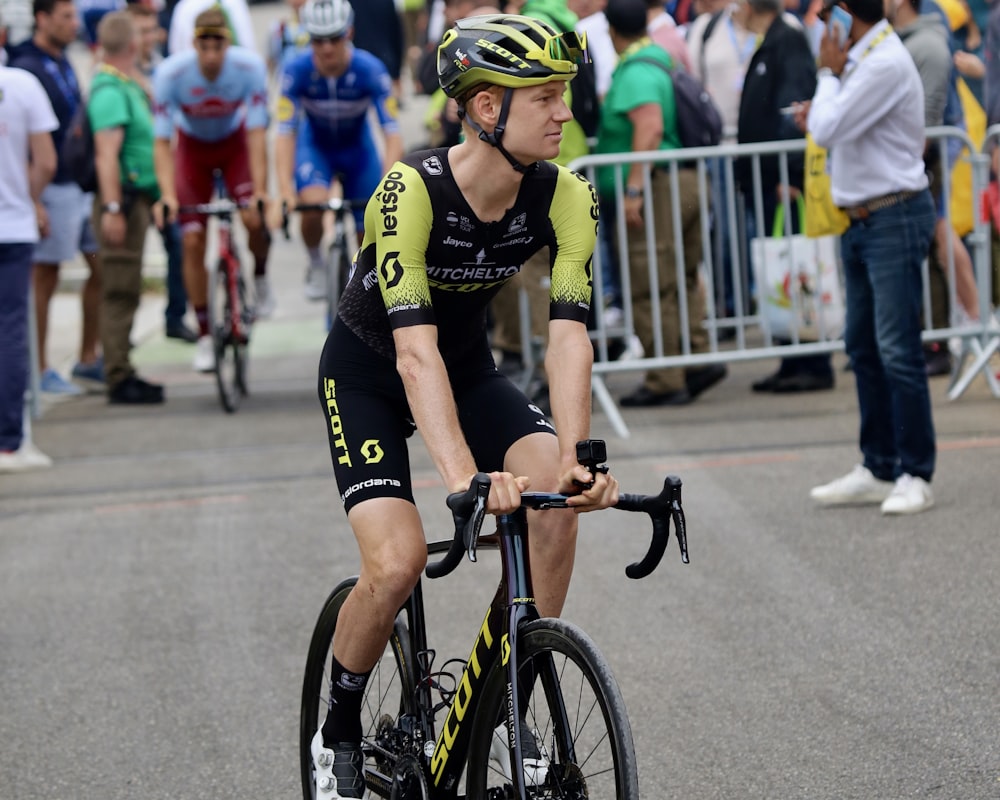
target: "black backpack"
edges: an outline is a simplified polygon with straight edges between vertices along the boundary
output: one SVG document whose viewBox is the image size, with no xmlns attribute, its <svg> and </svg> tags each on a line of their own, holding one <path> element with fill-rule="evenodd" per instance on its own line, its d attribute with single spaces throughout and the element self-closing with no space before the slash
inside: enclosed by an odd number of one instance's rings
<svg viewBox="0 0 1000 800">
<path fill-rule="evenodd" d="M 584 133 L 588 137 L 597 136 L 600 120 L 600 102 L 597 90 L 595 65 L 591 62 L 579 65 L 577 74 L 570 83 L 571 97 L 571 110 L 575 119 L 580 125 Z"/>
<path fill-rule="evenodd" d="M 677 126 L 682 148 L 716 146 L 721 140 L 723 125 L 720 113 L 708 93 L 695 77 L 681 68 L 669 67 L 656 59 L 639 57 L 632 60 L 654 65 L 666 72 L 672 80 L 676 107 Z"/>
<path fill-rule="evenodd" d="M 84 192 L 93 192 L 97 190 L 96 164 L 94 138 L 87 111 L 88 101 L 81 99 L 67 128 L 59 153 L 59 164 L 64 166 L 70 178 L 77 183 Z M 94 91 L 100 91 L 100 86 Z"/>
</svg>

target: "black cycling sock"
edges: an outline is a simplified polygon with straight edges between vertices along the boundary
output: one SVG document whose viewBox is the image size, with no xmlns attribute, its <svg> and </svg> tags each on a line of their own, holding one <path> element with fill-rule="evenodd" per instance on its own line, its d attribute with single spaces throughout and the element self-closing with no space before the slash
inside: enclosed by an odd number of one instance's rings
<svg viewBox="0 0 1000 800">
<path fill-rule="evenodd" d="M 345 668 L 332 656 L 330 699 L 327 717 L 322 726 L 324 743 L 339 742 L 360 742 L 362 738 L 361 711 L 366 685 L 371 671 L 361 674 L 353 673 Z"/>
</svg>

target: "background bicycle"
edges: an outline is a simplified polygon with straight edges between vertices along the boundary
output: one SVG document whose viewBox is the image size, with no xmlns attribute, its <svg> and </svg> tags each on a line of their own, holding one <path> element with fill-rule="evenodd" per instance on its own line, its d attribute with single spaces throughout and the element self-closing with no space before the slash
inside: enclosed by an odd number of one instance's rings
<svg viewBox="0 0 1000 800">
<path fill-rule="evenodd" d="M 214 372 L 221 404 L 228 413 L 234 413 L 247 393 L 247 360 L 250 337 L 255 316 L 232 231 L 234 216 L 246 206 L 225 197 L 221 197 L 209 203 L 183 206 L 178 209 L 178 213 L 199 214 L 217 219 L 216 233 L 217 247 L 214 268 L 210 269 L 208 298 L 209 322 L 214 352 Z M 263 213 L 262 205 L 258 204 L 259 213 Z"/>
<path fill-rule="evenodd" d="M 497 535 L 479 538 L 490 486 L 489 476 L 479 475 L 468 491 L 447 498 L 456 523 L 453 539 L 429 545 L 429 554 L 447 552 L 443 560 L 426 568 L 428 577 L 440 577 L 455 569 L 465 553 L 474 561 L 479 543 L 501 550 L 502 580 L 467 660 L 449 659 L 438 665 L 436 652 L 428 645 L 422 588 L 419 583 L 398 616 L 384 655 L 369 679 L 363 710 L 366 796 L 390 798 L 464 797 L 473 800 L 501 800 L 505 798 L 638 798 L 638 781 L 630 725 L 621 694 L 604 657 L 583 630 L 562 619 L 538 619 L 526 557 L 527 509 L 565 508 L 566 494 L 524 493 L 520 511 L 499 518 Z M 304 798 L 314 800 L 317 780 L 310 746 L 328 702 L 330 648 L 340 608 L 357 580 L 353 577 L 340 584 L 329 597 L 317 623 L 310 646 L 302 697 L 300 752 Z M 684 563 L 688 560 L 679 478 L 669 477 L 658 496 L 622 495 L 618 509 L 649 513 L 653 523 L 653 541 L 644 559 L 626 569 L 628 576 L 639 579 L 653 572 L 664 553 L 673 519 Z M 603 459 L 603 442 L 589 441 L 578 444 L 579 460 L 595 470 Z"/>
<path fill-rule="evenodd" d="M 340 297 L 350 277 L 354 257 L 359 245 L 356 234 L 352 213 L 357 208 L 364 208 L 368 200 L 352 200 L 335 197 L 324 203 L 314 204 L 298 204 L 293 207 L 285 207 L 283 217 L 283 231 L 286 239 L 290 238 L 288 227 L 290 212 L 333 212 L 332 237 L 327 253 L 322 287 L 307 286 L 308 291 L 315 292 L 314 299 L 326 299 L 326 326 L 328 331 L 335 317 Z"/>
</svg>

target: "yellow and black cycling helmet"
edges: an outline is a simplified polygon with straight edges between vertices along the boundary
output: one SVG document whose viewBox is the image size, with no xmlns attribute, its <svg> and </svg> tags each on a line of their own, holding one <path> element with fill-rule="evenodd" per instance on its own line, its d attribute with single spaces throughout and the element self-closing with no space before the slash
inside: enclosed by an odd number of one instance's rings
<svg viewBox="0 0 1000 800">
<path fill-rule="evenodd" d="M 526 16 L 496 14 L 470 17 L 456 22 L 455 26 L 446 32 L 438 49 L 438 75 L 440 86 L 448 97 L 456 98 L 477 85 L 490 84 L 513 88 L 537 85 L 557 80 L 569 80 L 575 76 L 580 65 L 589 61 L 586 46 L 586 36 L 574 32 L 560 33 L 546 23 Z"/>
</svg>

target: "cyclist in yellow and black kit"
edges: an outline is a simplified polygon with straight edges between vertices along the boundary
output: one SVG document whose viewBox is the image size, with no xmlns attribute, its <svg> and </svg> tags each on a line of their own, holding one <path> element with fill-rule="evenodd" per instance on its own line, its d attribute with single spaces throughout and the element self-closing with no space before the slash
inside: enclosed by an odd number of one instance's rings
<svg viewBox="0 0 1000 800">
<path fill-rule="evenodd" d="M 445 35 L 438 53 L 439 80 L 445 92 L 459 102 L 467 139 L 455 147 L 416 153 L 392 166 L 366 208 L 364 240 L 320 362 L 319 386 L 337 482 L 361 555 L 361 577 L 339 614 L 333 648 L 331 710 L 312 744 L 319 799 L 363 796 L 360 705 L 368 674 L 383 652 L 398 608 L 414 587 L 426 562 L 426 544 L 411 488 L 406 439 L 418 428 L 448 492 L 465 491 L 476 471 L 488 472 L 493 480 L 487 510 L 499 514 L 513 512 L 530 480 L 533 490 L 575 493 L 572 510 L 547 512 L 532 520 L 531 563 L 540 614 L 554 617 L 561 612 L 573 566 L 578 513 L 616 504 L 619 484 L 609 475 L 592 476 L 576 462 L 575 442 L 589 437 L 592 348 L 585 325 L 590 305 L 597 208 L 595 191 L 585 179 L 547 161 L 558 153 L 563 124 L 573 118 L 563 99 L 566 84 L 586 57 L 585 41 L 527 17 L 492 15 L 464 19 Z M 551 252 L 551 306 L 546 362 L 553 423 L 496 369 L 485 332 L 489 299 L 543 246 Z"/>
</svg>

